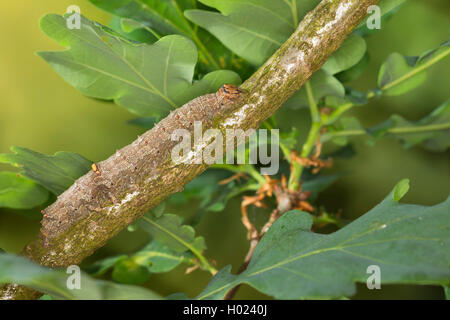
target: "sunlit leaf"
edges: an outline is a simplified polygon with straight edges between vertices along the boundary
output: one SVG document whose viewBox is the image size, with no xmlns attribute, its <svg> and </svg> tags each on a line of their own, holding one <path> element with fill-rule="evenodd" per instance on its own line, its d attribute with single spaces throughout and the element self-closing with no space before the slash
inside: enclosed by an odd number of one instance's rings
<svg viewBox="0 0 450 320">
<path fill-rule="evenodd" d="M 169 111 L 178 107 L 200 95 L 218 90 L 223 83 L 240 84 L 240 77 L 232 71 L 220 70 L 207 75 L 199 81 L 193 83 L 194 68 L 197 61 L 197 51 L 193 43 L 187 38 L 177 35 L 165 36 L 152 45 L 133 43 L 113 34 L 103 27 L 82 17 L 81 30 L 69 30 L 66 26 L 66 21 L 64 17 L 57 15 L 48 15 L 41 19 L 41 28 L 50 37 L 70 49 L 59 52 L 43 52 L 39 53 L 64 79 L 87 96 L 102 99 L 113 100 L 119 105 L 138 115 L 146 117 L 167 115 Z"/>
<path fill-rule="evenodd" d="M 175 34 L 184 36 L 192 40 L 196 45 L 199 51 L 199 60 L 201 73 L 222 69 L 229 69 L 238 71 L 244 76 L 247 72 L 248 67 L 242 60 L 237 58 L 214 37 L 203 29 L 199 28 L 186 19 L 184 15 L 185 10 L 197 8 L 198 3 L 194 0 L 173 0 L 169 1 L 153 0 L 90 0 L 90 2 L 102 9 L 116 16 L 122 18 L 120 29 L 130 32 L 134 35 L 134 39 L 149 43 L 153 43 L 152 38 Z M 141 36 L 139 40 L 136 36 L 139 32 Z M 142 36 L 142 33 L 147 34 L 146 38 Z"/>
<path fill-rule="evenodd" d="M 211 0 L 201 0 L 201 2 L 220 11 L 221 13 L 212 12 L 203 10 L 187 10 L 184 15 L 192 21 L 206 29 L 218 38 L 224 45 L 244 59 L 257 66 L 261 64 L 277 50 L 293 32 L 302 18 L 320 2 L 320 0 L 275 1 L 269 0 L 235 0 L 231 1 Z"/>
</svg>

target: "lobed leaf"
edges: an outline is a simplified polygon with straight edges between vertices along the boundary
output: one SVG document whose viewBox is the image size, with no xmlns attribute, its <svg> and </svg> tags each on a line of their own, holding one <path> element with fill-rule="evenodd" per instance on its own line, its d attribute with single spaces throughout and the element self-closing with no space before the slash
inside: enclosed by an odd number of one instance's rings
<svg viewBox="0 0 450 320">
<path fill-rule="evenodd" d="M 66 21 L 64 17 L 52 14 L 41 19 L 41 28 L 50 37 L 69 49 L 61 52 L 43 52 L 37 53 L 50 64 L 58 74 L 84 94 L 90 97 L 108 100 L 113 100 L 119 105 L 140 116 L 147 117 L 161 117 L 169 113 L 169 111 L 180 106 L 198 96 L 218 90 L 223 83 L 240 84 L 240 77 L 232 71 L 222 70 L 216 71 L 193 83 L 194 68 L 197 61 L 197 51 L 193 43 L 187 38 L 177 35 L 165 36 L 152 45 L 144 44 L 136 44 L 124 39 L 102 26 L 82 17 L 80 30 L 71 30 L 66 27 Z"/>
<path fill-rule="evenodd" d="M 405 57 L 398 53 L 392 53 L 387 59 L 385 63 L 381 66 L 378 77 L 378 86 L 387 96 L 394 96 L 403 94 L 417 87 L 425 81 L 426 77 L 425 69 L 440 60 L 444 58 L 450 54 L 450 41 L 447 41 L 438 48 L 427 52 L 418 57 Z"/>
<path fill-rule="evenodd" d="M 151 234 L 154 239 L 158 241 L 177 252 L 182 253 L 190 250 L 192 253 L 201 255 L 201 253 L 206 247 L 203 237 L 195 237 L 195 231 L 190 225 L 183 225 L 181 217 L 173 214 L 165 214 L 157 215 L 151 211 L 145 215 L 145 216 L 138 220 L 138 225 L 143 229 Z"/>
<path fill-rule="evenodd" d="M 98 7 L 117 16 L 134 20 L 143 23 L 149 28 L 153 29 L 162 36 L 172 34 L 178 34 L 186 36 L 190 35 L 192 31 L 191 26 L 188 21 L 184 18 L 183 13 L 184 10 L 195 8 L 195 0 L 175 0 L 171 1 L 149 0 L 88 0 L 93 4 Z"/>
<path fill-rule="evenodd" d="M 179 253 L 163 245 L 157 241 L 152 241 L 142 249 L 130 256 L 122 255 L 108 258 L 98 261 L 85 270 L 93 276 L 100 276 L 104 274 L 109 270 L 113 269 L 112 276 L 114 280 L 121 283 L 136 284 L 140 284 L 148 280 L 152 273 L 161 273 L 168 272 L 172 270 L 182 263 L 194 264 L 193 260 L 194 256 L 189 252 Z"/>
<path fill-rule="evenodd" d="M 13 172 L 0 172 L 0 207 L 3 207 L 15 209 L 30 209 L 45 203 L 49 197 L 48 191 L 41 186 L 32 181 L 21 176 Z"/>
<path fill-rule="evenodd" d="M 14 146 L 10 149 L 15 153 L 9 154 L 0 154 L 0 163 L 6 163 L 21 168 L 24 176 L 36 182 L 58 196 L 67 189 L 80 177 L 88 172 L 91 168 L 92 162 L 75 153 L 65 152 L 58 152 L 51 156 L 43 154 L 21 147 Z"/>
<path fill-rule="evenodd" d="M 444 151 L 450 147 L 450 100 L 439 107 L 426 117 L 418 121 L 411 122 L 398 115 L 393 115 L 386 121 L 368 130 L 371 135 L 377 139 L 387 135 L 401 141 L 405 148 L 410 148 L 414 146 L 420 145 L 432 151 Z"/>
<path fill-rule="evenodd" d="M 394 200 L 394 190 L 386 199 L 367 213 L 338 231 L 327 235 L 311 233 L 312 217 L 304 212 L 290 211 L 281 217 L 261 240 L 246 271 L 238 275 L 230 275 L 230 267 L 223 268 L 198 297 L 198 299 L 220 299 L 232 288 L 238 284 L 245 283 L 264 293 L 279 299 L 289 299 L 352 296 L 356 291 L 355 282 L 366 282 L 370 274 L 365 273 L 369 265 L 377 265 L 381 271 L 381 284 L 401 283 L 418 284 L 450 284 L 450 198 L 440 204 L 429 207 L 399 203 Z M 396 190 L 404 188 L 399 185 Z M 396 195 L 395 200 L 400 200 Z"/>
<path fill-rule="evenodd" d="M 175 0 L 171 1 L 149 0 L 89 0 L 96 6 L 112 14 L 116 17 L 121 17 L 121 25 L 114 24 L 116 28 L 130 33 L 132 38 L 141 42 L 152 43 L 159 38 L 167 35 L 176 34 L 181 35 L 190 39 L 195 43 L 199 51 L 199 60 L 201 73 L 225 68 L 239 71 L 242 74 L 246 74 L 248 67 L 241 60 L 232 55 L 230 51 L 223 46 L 217 39 L 203 29 L 200 29 L 189 22 L 184 15 L 184 11 L 190 9 L 194 9 L 198 6 L 196 0 Z"/>
</svg>

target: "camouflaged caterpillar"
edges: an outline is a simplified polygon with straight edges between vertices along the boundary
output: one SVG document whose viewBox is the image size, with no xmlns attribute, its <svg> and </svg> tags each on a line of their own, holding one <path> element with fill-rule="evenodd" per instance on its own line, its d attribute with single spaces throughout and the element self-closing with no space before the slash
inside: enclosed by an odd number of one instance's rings
<svg viewBox="0 0 450 320">
<path fill-rule="evenodd" d="M 171 194 L 182 190 L 182 186 L 192 178 L 188 170 L 179 170 L 170 179 L 174 180 L 172 189 L 167 188 L 166 179 L 153 179 L 152 177 L 158 176 L 161 168 L 165 168 L 171 165 L 170 151 L 177 142 L 171 141 L 171 133 L 175 130 L 181 128 L 192 130 L 195 121 L 202 121 L 204 128 L 210 128 L 216 125 L 216 120 L 224 117 L 238 107 L 238 101 L 247 93 L 233 84 L 224 84 L 217 92 L 197 97 L 174 111 L 131 144 L 118 151 L 108 159 L 99 163 L 92 164 L 90 173 L 78 179 L 76 184 L 84 188 L 71 188 L 61 195 L 56 202 L 44 210 L 45 215 L 42 220 L 41 237 L 44 247 L 49 247 L 52 240 L 65 232 L 76 224 L 86 225 L 77 228 L 89 231 L 89 223 L 95 215 L 97 225 L 114 226 L 124 221 L 131 222 L 138 216 L 146 212 L 155 204 L 158 199 L 164 198 Z M 113 203 L 119 203 L 124 199 L 124 195 L 136 193 L 136 185 L 147 189 L 122 206 L 122 215 L 96 215 Z M 104 241 L 106 235 L 93 233 L 84 235 L 89 238 L 92 244 Z M 51 257 L 47 257 L 49 265 L 58 265 L 58 261 L 53 261 Z M 73 246 L 71 250 L 75 252 L 83 249 Z M 104 233 L 109 234 L 113 231 L 105 227 Z M 114 186 L 103 182 L 114 181 Z M 163 195 L 160 190 L 166 190 Z"/>
</svg>

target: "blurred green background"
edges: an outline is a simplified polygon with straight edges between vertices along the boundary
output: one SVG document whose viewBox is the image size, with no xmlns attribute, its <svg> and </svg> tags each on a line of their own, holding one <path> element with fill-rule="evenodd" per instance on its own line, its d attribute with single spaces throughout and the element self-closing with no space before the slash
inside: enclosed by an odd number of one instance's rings
<svg viewBox="0 0 450 320">
<path fill-rule="evenodd" d="M 103 160 L 119 148 L 132 142 L 142 130 L 125 123 L 135 117 L 114 104 L 86 98 L 66 83 L 42 60 L 33 53 L 39 50 L 57 50 L 61 48 L 39 30 L 38 21 L 45 13 L 64 13 L 69 5 L 75 4 L 81 7 L 82 13 L 91 19 L 107 24 L 110 17 L 86 1 L 80 0 L 51 0 L 39 1 L 17 0 L 4 6 L 0 14 L 0 32 L 2 43 L 0 54 L 0 152 L 8 152 L 11 145 L 23 146 L 44 153 L 52 154 L 58 151 L 70 151 L 79 153 L 93 161 Z M 344 216 L 353 219 L 366 212 L 382 200 L 401 178 L 411 178 L 411 190 L 402 201 L 430 205 L 443 201 L 450 193 L 450 152 L 432 153 L 416 148 L 405 150 L 394 140 L 384 140 L 371 147 L 361 138 L 353 138 L 353 142 L 357 155 L 349 160 L 337 160 L 333 171 L 343 171 L 349 173 L 321 195 L 320 201 L 330 212 L 342 209 Z M 371 58 L 370 66 L 360 79 L 353 84 L 358 89 L 366 90 L 375 87 L 379 67 L 388 54 L 395 51 L 407 55 L 417 55 L 442 43 L 450 36 L 450 8 L 448 0 L 409 0 L 389 22 L 383 25 L 381 30 L 368 38 L 368 48 Z M 385 120 L 391 113 L 397 113 L 411 120 L 417 120 L 429 113 L 448 98 L 450 79 L 450 61 L 448 59 L 429 69 L 428 82 L 407 95 L 372 100 L 368 105 L 353 111 L 367 127 Z M 208 247 L 207 256 L 216 260 L 219 268 L 232 263 L 234 271 L 238 268 L 247 250 L 245 231 L 240 222 L 239 202 L 230 202 L 225 212 L 208 214 L 198 227 L 198 233 L 206 236 Z M 37 235 L 40 222 L 0 209 L 0 247 L 9 252 L 17 252 Z M 208 274 L 198 271 L 185 276 L 183 267 L 167 274 L 153 276 L 146 285 L 162 294 L 185 292 L 190 296 L 197 294 L 209 281 Z M 370 291 L 360 284 L 356 298 L 397 298 L 430 299 L 443 297 L 442 288 L 427 286 L 384 286 L 382 290 Z M 146 236 L 138 232 L 123 232 L 94 256 L 99 257 L 137 250 L 146 240 Z M 294 115 L 281 110 L 277 116 L 283 127 L 300 126 L 304 135 L 309 125 L 307 110 L 299 111 Z M 259 298 L 264 297 L 246 286 L 240 290 L 237 298 Z M 186 207 L 180 214 L 191 214 Z M 0 170 L 12 169 L 0 164 Z"/>
</svg>

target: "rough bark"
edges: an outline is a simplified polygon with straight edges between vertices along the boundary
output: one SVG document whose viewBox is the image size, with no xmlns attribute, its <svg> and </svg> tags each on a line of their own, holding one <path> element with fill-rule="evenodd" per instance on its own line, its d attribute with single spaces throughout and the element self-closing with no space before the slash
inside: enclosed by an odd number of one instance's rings
<svg viewBox="0 0 450 320">
<path fill-rule="evenodd" d="M 44 212 L 40 237 L 24 249 L 23 254 L 35 262 L 50 267 L 63 267 L 79 263 L 127 226 L 170 195 L 183 190 L 183 186 L 207 168 L 207 164 L 174 164 L 171 158 L 171 150 L 178 142 L 171 141 L 171 133 L 176 129 L 184 128 L 192 132 L 194 121 L 202 121 L 203 129 L 216 128 L 222 131 L 229 129 L 256 129 L 269 117 L 317 71 L 365 16 L 369 5 L 377 4 L 378 0 L 324 0 L 314 10 L 307 14 L 294 33 L 272 57 L 250 78 L 241 87 L 244 91 L 237 99 L 225 99 L 218 93 L 198 97 L 175 111 L 131 144 L 118 151 L 108 159 L 98 164 L 98 172 L 92 171 L 79 179 L 50 206 Z M 36 291 L 16 285 L 6 285 L 0 291 L 0 299 L 35 299 L 41 295 Z"/>
</svg>

